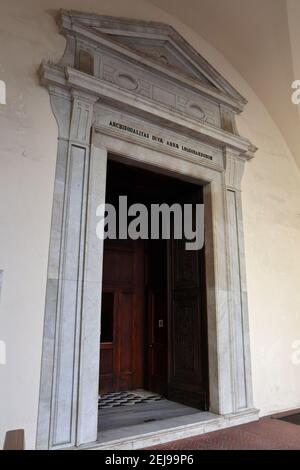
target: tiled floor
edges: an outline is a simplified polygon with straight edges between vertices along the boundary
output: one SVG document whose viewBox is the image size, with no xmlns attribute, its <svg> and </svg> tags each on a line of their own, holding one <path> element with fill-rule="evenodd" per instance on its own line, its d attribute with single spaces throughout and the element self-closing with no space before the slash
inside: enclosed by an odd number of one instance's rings
<svg viewBox="0 0 300 470">
<path fill-rule="evenodd" d="M 300 426 L 295 424 L 287 423 L 289 422 L 267 417 L 255 422 L 239 426 L 202 435 L 180 440 L 154 447 L 151 449 L 180 450 L 300 450 Z"/>
<path fill-rule="evenodd" d="M 99 398 L 99 409 L 113 408 L 116 407 L 150 403 L 158 401 L 162 399 L 160 395 L 150 392 L 143 390 L 138 390 L 131 391 L 124 391 L 113 393 L 106 394 L 102 394 Z"/>
</svg>

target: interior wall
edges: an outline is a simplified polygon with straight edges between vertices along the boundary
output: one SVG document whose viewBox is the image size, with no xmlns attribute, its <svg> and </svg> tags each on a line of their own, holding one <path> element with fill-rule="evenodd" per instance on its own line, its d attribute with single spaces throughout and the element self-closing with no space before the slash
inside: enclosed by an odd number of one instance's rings
<svg viewBox="0 0 300 470">
<path fill-rule="evenodd" d="M 261 414 L 300 406 L 300 377 L 296 349 L 300 328 L 300 288 L 300 174 L 284 141 L 275 125 L 256 95 L 223 56 L 195 33 L 156 7 L 140 0 L 113 0 L 106 2 L 99 0 L 60 0 L 11 0 L 1 5 L 0 30 L 0 78 L 7 83 L 7 105 L 0 105 L 0 152 L 0 270 L 4 270 L 0 305 L 0 340 L 5 341 L 7 349 L 7 364 L 0 366 L 0 448 L 6 430 L 25 427 L 27 448 L 34 448 L 36 428 L 47 264 L 57 139 L 57 126 L 50 107 L 48 91 L 39 85 L 37 71 L 42 60 L 58 61 L 64 51 L 65 41 L 58 33 L 53 16 L 60 8 L 162 21 L 171 24 L 195 47 L 249 100 L 249 104 L 238 122 L 240 132 L 260 147 L 255 159 L 247 164 L 243 184 L 246 254 L 249 296 L 250 328 L 255 406 L 261 409 Z"/>
<path fill-rule="evenodd" d="M 299 27 L 300 7 L 300 0 L 188 0 L 189 8 L 186 8 L 186 3 L 181 0 L 148 0 L 179 19 L 203 37 L 229 60 L 244 78 L 264 104 L 286 140 L 300 168 L 300 151 L 299 130 L 300 122 L 297 108 L 291 101 L 291 82 L 300 76 L 293 77 L 293 61 L 299 60 L 298 46 L 300 37 Z M 293 32 L 292 22 L 296 26 Z M 290 16 L 292 23 L 287 21 Z M 293 49 L 293 39 L 296 47 Z"/>
</svg>

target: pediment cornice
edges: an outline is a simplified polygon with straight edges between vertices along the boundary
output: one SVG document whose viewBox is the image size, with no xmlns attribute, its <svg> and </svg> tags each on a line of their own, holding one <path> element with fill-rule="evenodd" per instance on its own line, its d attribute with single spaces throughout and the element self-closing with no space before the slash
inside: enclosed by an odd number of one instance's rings
<svg viewBox="0 0 300 470">
<path fill-rule="evenodd" d="M 108 83 L 106 84 L 96 78 L 83 73 L 71 67 L 63 67 L 52 66 L 51 64 L 43 63 L 40 69 L 40 75 L 41 81 L 44 85 L 49 87 L 51 95 L 61 95 L 70 100 L 75 91 L 82 94 L 84 100 L 88 95 L 95 102 L 107 104 L 118 109 L 125 109 L 135 115 L 150 120 L 154 120 L 163 127 L 176 129 L 177 131 L 221 148 L 227 147 L 236 151 L 239 156 L 245 160 L 252 159 L 257 148 L 247 139 L 203 122 L 201 124 L 192 117 L 184 116 L 175 110 L 170 110 L 158 103 L 154 104 L 146 98 L 134 96 L 128 90 L 121 90 Z"/>
<path fill-rule="evenodd" d="M 148 121 L 190 137 L 224 149 L 229 148 L 235 151 L 245 160 L 252 158 L 256 149 L 249 140 L 239 136 L 235 121 L 235 115 L 242 110 L 245 101 L 172 27 L 165 24 L 62 11 L 59 18 L 60 29 L 67 39 L 66 49 L 60 61 L 56 64 L 43 63 L 40 70 L 41 82 L 48 87 L 52 96 L 64 95 L 65 99 L 72 101 L 75 92 L 81 93 L 83 97 L 91 96 L 96 110 L 97 102 L 107 105 Z M 147 48 L 154 44 L 164 48 L 179 62 L 172 67 L 154 59 L 149 52 L 137 51 L 138 48 Z"/>
<path fill-rule="evenodd" d="M 237 113 L 241 112 L 247 102 L 245 98 L 221 76 L 221 74 L 217 71 L 171 26 L 163 23 L 143 21 L 132 19 L 96 15 L 70 11 L 61 11 L 58 21 L 62 34 L 87 41 L 95 47 L 104 47 L 136 63 L 143 64 L 147 67 L 201 93 L 216 102 L 224 104 Z"/>
</svg>

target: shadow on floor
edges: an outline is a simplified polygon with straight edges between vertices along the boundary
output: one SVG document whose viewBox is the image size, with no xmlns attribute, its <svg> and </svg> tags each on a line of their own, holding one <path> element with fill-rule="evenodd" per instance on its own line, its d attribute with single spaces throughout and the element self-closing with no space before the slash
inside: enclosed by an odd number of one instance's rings
<svg viewBox="0 0 300 470">
<path fill-rule="evenodd" d="M 199 414 L 199 410 L 164 399 L 159 399 L 161 400 L 148 403 L 143 403 L 131 405 L 120 406 L 116 406 L 112 408 L 108 408 L 100 409 L 99 414 L 98 426 L 99 432 L 139 425 L 144 425 L 172 418 L 196 414 Z"/>
</svg>

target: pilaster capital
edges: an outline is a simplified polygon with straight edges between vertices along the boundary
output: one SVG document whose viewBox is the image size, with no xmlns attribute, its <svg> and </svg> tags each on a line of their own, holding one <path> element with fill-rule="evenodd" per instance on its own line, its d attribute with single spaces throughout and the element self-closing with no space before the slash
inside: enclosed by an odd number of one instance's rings
<svg viewBox="0 0 300 470">
<path fill-rule="evenodd" d="M 89 145 L 90 139 L 90 132 L 92 125 L 94 113 L 94 106 L 98 99 L 98 97 L 92 94 L 87 93 L 77 90 L 72 90 L 71 94 L 73 103 L 72 110 L 72 114 L 70 130 L 70 140 L 86 145 Z"/>
<path fill-rule="evenodd" d="M 244 172 L 245 162 L 246 160 L 239 152 L 229 148 L 225 148 L 225 180 L 227 189 L 241 191 L 241 184 Z"/>
</svg>

